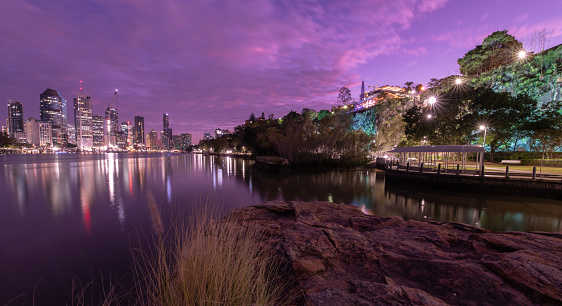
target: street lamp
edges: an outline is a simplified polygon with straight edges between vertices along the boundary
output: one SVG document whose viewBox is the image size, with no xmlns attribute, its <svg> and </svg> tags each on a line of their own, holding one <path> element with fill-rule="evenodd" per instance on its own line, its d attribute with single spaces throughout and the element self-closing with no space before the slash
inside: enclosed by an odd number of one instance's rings
<svg viewBox="0 0 562 306">
<path fill-rule="evenodd" d="M 518 57 L 519 59 L 523 59 L 526 58 L 527 54 L 528 53 L 524 50 L 522 50 L 518 52 Z"/>
<path fill-rule="evenodd" d="M 456 78 L 455 80 L 455 84 L 458 85 L 462 84 L 462 79 L 460 78 Z"/>
<path fill-rule="evenodd" d="M 485 125 L 480 125 L 479 129 L 484 131 L 484 136 L 483 147 L 485 147 L 486 134 L 487 128 Z"/>
<path fill-rule="evenodd" d="M 428 103 L 432 106 L 438 101 L 436 99 L 435 96 L 432 96 L 428 99 Z"/>
</svg>

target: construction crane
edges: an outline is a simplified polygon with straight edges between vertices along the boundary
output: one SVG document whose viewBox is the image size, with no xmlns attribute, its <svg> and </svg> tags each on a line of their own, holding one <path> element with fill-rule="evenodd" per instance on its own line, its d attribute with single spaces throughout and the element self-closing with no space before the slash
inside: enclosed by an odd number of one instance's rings
<svg viewBox="0 0 562 306">
<path fill-rule="evenodd" d="M 118 91 L 118 89 L 115 89 L 113 96 L 107 108 L 108 109 L 113 106 L 113 108 L 115 108 L 116 109 L 118 105 L 117 95 Z"/>
</svg>

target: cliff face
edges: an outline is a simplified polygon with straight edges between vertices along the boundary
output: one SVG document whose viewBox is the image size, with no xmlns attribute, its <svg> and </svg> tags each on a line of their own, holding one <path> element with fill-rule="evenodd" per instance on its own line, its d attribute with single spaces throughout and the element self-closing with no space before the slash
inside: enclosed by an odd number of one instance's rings
<svg viewBox="0 0 562 306">
<path fill-rule="evenodd" d="M 447 304 L 476 305 L 511 305 L 562 304 L 562 233 L 493 232 L 458 223 L 448 223 L 405 221 L 399 217 L 384 218 L 365 215 L 355 206 L 325 202 L 298 203 L 294 202 L 271 202 L 232 212 L 237 222 L 256 226 L 264 232 L 262 247 L 273 248 L 276 262 L 283 264 L 294 278 L 293 287 L 298 293 L 293 303 L 312 305 L 390 305 L 443 305 Z"/>
</svg>

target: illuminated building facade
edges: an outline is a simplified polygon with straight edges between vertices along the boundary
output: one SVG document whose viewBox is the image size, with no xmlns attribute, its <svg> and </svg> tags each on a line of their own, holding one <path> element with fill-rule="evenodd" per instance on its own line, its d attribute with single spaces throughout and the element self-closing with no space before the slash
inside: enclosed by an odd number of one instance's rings
<svg viewBox="0 0 562 306">
<path fill-rule="evenodd" d="M 172 130 L 169 126 L 169 114 L 165 113 L 163 115 L 163 130 L 161 133 L 162 150 L 168 150 L 172 149 L 173 145 L 172 144 Z"/>
<path fill-rule="evenodd" d="M 77 98 L 74 98 L 74 115 L 76 144 L 78 148 L 83 149 L 89 149 L 94 146 L 93 143 L 93 125 L 92 102 L 90 96 L 82 94 L 78 94 Z"/>
<path fill-rule="evenodd" d="M 103 116 L 99 115 L 93 115 L 92 118 L 92 134 L 93 146 L 96 147 L 102 147 L 104 144 L 104 123 Z"/>
<path fill-rule="evenodd" d="M 146 146 L 147 146 L 147 149 L 154 150 L 158 150 L 159 141 L 158 140 L 158 134 L 155 130 L 151 130 L 148 134 Z"/>
<path fill-rule="evenodd" d="M 25 130 L 23 112 L 23 107 L 22 103 L 14 100 L 8 100 L 8 123 L 7 128 L 10 136 L 14 137 L 16 133 L 23 133 Z"/>
<path fill-rule="evenodd" d="M 129 147 L 133 146 L 133 138 L 134 140 L 133 131 L 133 126 L 131 122 L 127 121 L 128 122 L 122 122 L 121 125 L 121 131 L 125 134 L 126 142 L 126 146 Z"/>
<path fill-rule="evenodd" d="M 56 90 L 48 88 L 40 95 L 40 120 L 43 122 L 50 122 L 52 125 L 52 141 L 54 146 L 65 147 L 68 141 L 67 130 L 67 102 Z"/>
<path fill-rule="evenodd" d="M 118 115 L 117 109 L 113 107 L 109 106 L 105 111 L 104 126 L 104 142 L 106 146 L 111 147 L 117 147 L 117 132 L 119 132 Z"/>
<path fill-rule="evenodd" d="M 53 138 L 52 123 L 50 122 L 46 122 L 43 121 L 39 122 L 39 138 L 40 146 L 52 146 L 53 144 Z"/>
<path fill-rule="evenodd" d="M 144 117 L 140 116 L 135 116 L 134 121 L 135 122 L 134 129 L 134 145 L 137 146 L 144 147 L 145 145 L 144 123 Z"/>
</svg>

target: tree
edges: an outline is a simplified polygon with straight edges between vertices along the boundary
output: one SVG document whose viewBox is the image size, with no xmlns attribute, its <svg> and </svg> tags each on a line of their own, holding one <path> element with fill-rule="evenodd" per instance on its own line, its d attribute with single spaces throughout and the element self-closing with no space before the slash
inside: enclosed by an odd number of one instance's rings
<svg viewBox="0 0 562 306">
<path fill-rule="evenodd" d="M 507 30 L 497 31 L 486 37 L 483 41 L 482 45 L 478 45 L 473 49 L 468 51 L 463 58 L 458 59 L 458 63 L 460 67 L 460 72 L 465 75 L 472 76 L 476 76 L 483 72 L 495 69 L 503 65 L 508 65 L 514 62 L 517 58 L 516 56 L 519 51 L 523 49 L 522 43 L 516 40 L 513 36 L 509 35 Z"/>
<path fill-rule="evenodd" d="M 536 112 L 535 117 L 529 123 L 529 131 L 530 145 L 531 149 L 538 151 L 542 153 L 543 158 L 551 158 L 556 148 L 562 146 L 562 115 L 560 111 L 562 108 L 561 102 L 554 102 L 554 101 L 541 107 L 540 111 Z"/>
<path fill-rule="evenodd" d="M 353 98 L 352 99 L 351 91 L 346 87 L 342 87 L 339 92 L 337 100 L 337 103 L 340 105 L 349 105 L 354 103 L 355 102 Z"/>
<path fill-rule="evenodd" d="M 491 139 L 489 143 L 492 157 L 494 152 L 500 148 L 516 150 L 518 142 L 525 136 L 529 134 L 532 126 L 528 123 L 537 117 L 536 101 L 525 95 L 520 94 L 516 97 L 512 97 L 509 93 L 505 92 L 497 93 L 488 88 L 478 88 L 470 106 L 470 116 L 475 123 L 478 120 L 487 122 L 488 134 Z"/>
<path fill-rule="evenodd" d="M 252 123 L 256 122 L 256 117 L 254 113 L 251 113 L 250 117 L 249 115 L 249 119 L 250 123 Z"/>
</svg>

